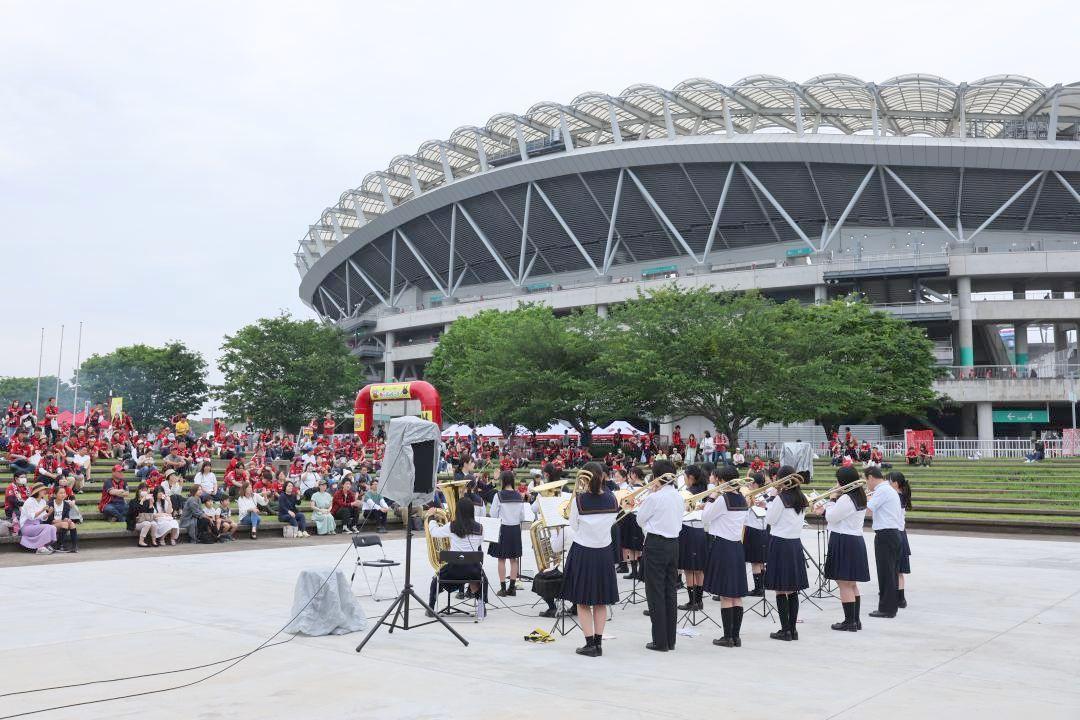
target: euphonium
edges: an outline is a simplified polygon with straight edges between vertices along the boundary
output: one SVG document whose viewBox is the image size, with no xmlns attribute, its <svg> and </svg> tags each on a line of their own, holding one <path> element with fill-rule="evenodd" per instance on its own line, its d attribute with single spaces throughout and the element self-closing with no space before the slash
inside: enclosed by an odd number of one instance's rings
<svg viewBox="0 0 1080 720">
<path fill-rule="evenodd" d="M 555 552 L 551 541 L 552 530 L 547 526 L 543 513 L 543 506 L 539 504 L 539 511 L 536 518 L 530 525 L 529 533 L 538 571 L 542 572 L 555 567 L 559 564 L 560 558 Z M 533 487 L 533 491 L 542 496 L 554 496 L 567 481 L 563 480 L 558 480 Z"/>
<path fill-rule="evenodd" d="M 434 512 L 425 518 L 424 523 L 425 538 L 429 561 L 436 573 L 441 568 L 440 551 L 450 550 L 450 543 L 448 538 L 435 538 L 431 536 L 429 526 L 430 522 L 435 521 L 441 525 L 451 522 L 456 514 L 456 506 L 463 490 L 469 481 L 464 480 L 436 484 L 436 488 L 443 491 L 446 502 L 446 509 L 436 508 Z"/>
<path fill-rule="evenodd" d="M 743 495 L 748 499 L 752 499 L 758 495 L 766 492 L 771 489 L 775 489 L 780 491 L 799 486 L 804 478 L 797 472 L 772 481 L 759 488 L 754 489 L 747 492 L 744 487 Z"/>
</svg>

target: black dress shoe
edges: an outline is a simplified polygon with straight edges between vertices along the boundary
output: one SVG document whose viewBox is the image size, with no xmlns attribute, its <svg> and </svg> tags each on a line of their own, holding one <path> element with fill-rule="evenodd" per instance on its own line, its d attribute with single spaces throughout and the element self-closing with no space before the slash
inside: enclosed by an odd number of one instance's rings
<svg viewBox="0 0 1080 720">
<path fill-rule="evenodd" d="M 786 630 L 781 630 L 774 632 L 770 633 L 769 637 L 775 640 L 788 641 L 792 641 L 792 636 L 790 632 Z"/>
<path fill-rule="evenodd" d="M 880 618 L 895 618 L 895 613 L 890 614 L 876 610 L 869 613 L 869 617 Z"/>
<path fill-rule="evenodd" d="M 900 601 L 899 599 L 897 606 L 902 609 L 907 607 L 907 604 L 906 599 L 901 599 Z"/>
<path fill-rule="evenodd" d="M 724 647 L 741 647 L 741 638 L 723 637 L 718 639 L 714 639 L 712 643 L 717 646 Z"/>
<path fill-rule="evenodd" d="M 667 652 L 669 648 L 659 646 L 652 642 L 648 642 L 645 647 L 650 650 L 661 652 Z"/>
<path fill-rule="evenodd" d="M 539 613 L 539 617 L 550 618 L 555 618 L 557 614 L 555 609 L 546 609 Z"/>
<path fill-rule="evenodd" d="M 838 631 L 849 631 L 853 632 L 857 631 L 857 627 L 854 623 L 850 623 L 846 621 L 831 624 L 831 629 Z"/>
<path fill-rule="evenodd" d="M 646 610 L 643 611 L 643 615 L 646 616 L 650 616 L 650 611 L 646 609 Z"/>
</svg>

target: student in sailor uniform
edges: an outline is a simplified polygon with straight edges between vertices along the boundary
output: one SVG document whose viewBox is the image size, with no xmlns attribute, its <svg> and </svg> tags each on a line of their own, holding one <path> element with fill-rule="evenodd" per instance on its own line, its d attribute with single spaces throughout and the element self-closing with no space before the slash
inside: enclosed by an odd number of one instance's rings
<svg viewBox="0 0 1080 720">
<path fill-rule="evenodd" d="M 801 538 L 804 516 L 808 503 L 800 488 L 796 486 L 782 491 L 770 500 L 765 520 L 770 525 L 770 538 L 764 582 L 765 588 L 776 592 L 776 605 L 782 630 L 770 634 L 770 638 L 785 641 L 798 640 L 797 623 L 799 602 L 798 592 L 809 587 Z M 792 466 L 786 465 L 779 468 L 777 475 L 781 478 L 796 472 Z"/>
<path fill-rule="evenodd" d="M 860 620 L 861 598 L 857 582 L 867 582 L 870 578 L 868 560 L 863 531 L 863 527 L 866 511 L 866 496 L 863 487 L 857 487 L 815 509 L 816 514 L 824 514 L 829 534 L 828 551 L 824 568 L 824 577 L 836 581 L 839 589 L 844 615 L 844 622 L 831 624 L 832 629 L 840 631 L 856 631 L 862 629 Z M 847 485 L 859 479 L 858 471 L 851 467 L 840 467 L 836 472 L 837 486 Z"/>
<path fill-rule="evenodd" d="M 759 495 L 755 500 L 753 505 L 746 510 L 744 522 L 745 532 L 743 544 L 746 562 L 750 564 L 753 582 L 753 586 L 747 594 L 753 597 L 763 597 L 765 593 L 763 582 L 765 563 L 767 559 L 767 554 L 769 535 L 763 511 L 767 506 L 766 500 Z M 750 473 L 751 482 L 748 486 L 749 490 L 762 487 L 765 483 L 765 475 L 761 472 Z M 755 508 L 761 515 L 756 514 Z"/>
<path fill-rule="evenodd" d="M 483 542 L 482 527 L 475 519 L 475 505 L 469 498 L 463 498 L 456 504 L 456 514 L 452 521 L 445 525 L 429 524 L 429 532 L 432 538 L 448 538 L 450 552 L 474 552 L 481 551 Z M 481 583 L 475 579 L 484 576 L 481 563 L 474 564 L 447 564 L 442 566 L 437 574 L 431 581 L 429 595 L 429 607 L 434 609 L 438 590 L 455 590 L 455 583 L 468 584 L 469 597 L 479 597 Z M 438 510 L 431 507 L 427 512 L 429 516 Z M 487 602 L 486 587 L 484 601 Z"/>
<path fill-rule="evenodd" d="M 643 579 L 640 560 L 644 541 L 644 536 L 636 516 L 636 512 L 630 512 L 620 523 L 620 543 L 625 561 L 629 564 L 629 574 L 625 575 L 624 579 Z M 638 489 L 644 485 L 644 471 L 636 466 L 631 468 L 627 476 L 627 481 L 623 489 L 631 492 Z"/>
<path fill-rule="evenodd" d="M 608 605 L 616 604 L 619 598 L 616 572 L 611 553 L 611 530 L 620 508 L 613 492 L 606 487 L 607 474 L 603 465 L 594 461 L 586 464 L 578 474 L 587 476 L 589 490 L 577 493 L 570 509 L 570 524 L 574 538 L 565 563 L 564 581 L 558 597 L 576 605 L 579 624 L 586 638 L 586 645 L 576 650 L 578 654 L 594 657 L 602 655 L 602 639 Z"/>
<path fill-rule="evenodd" d="M 901 520 L 900 524 L 901 544 L 901 555 L 899 564 L 898 587 L 898 608 L 907 608 L 905 592 L 905 575 L 910 573 L 910 558 L 911 552 L 906 531 L 906 512 L 912 510 L 911 493 L 911 487 L 902 472 L 895 471 L 888 474 L 887 479 L 892 487 L 896 490 L 900 497 L 901 503 Z"/>
<path fill-rule="evenodd" d="M 494 497 L 490 510 L 490 517 L 501 519 L 499 541 L 489 545 L 488 554 L 497 559 L 498 570 L 500 581 L 500 589 L 496 594 L 500 596 L 516 596 L 515 581 L 518 575 L 522 553 L 521 528 L 526 508 L 522 495 L 515 489 L 516 477 L 514 471 L 502 471 L 499 476 L 501 490 Z M 509 565 L 509 577 L 507 573 L 507 565 Z"/>
<path fill-rule="evenodd" d="M 748 508 L 746 498 L 738 491 L 719 494 L 716 498 L 709 496 L 701 518 L 708 526 L 708 533 L 712 538 L 707 565 L 704 574 L 704 590 L 721 598 L 721 615 L 724 634 L 722 638 L 713 640 L 713 644 L 724 647 L 741 647 L 740 632 L 743 612 L 742 597 L 748 594 L 743 543 L 744 523 Z M 726 464 L 712 470 L 711 479 L 717 485 L 738 478 L 738 473 L 735 467 Z"/>
<path fill-rule="evenodd" d="M 688 596 L 688 602 L 677 607 L 681 610 L 702 610 L 704 572 L 707 562 L 707 554 L 708 548 L 705 531 L 701 519 L 690 520 L 684 519 L 679 536 L 678 553 L 678 567 L 684 573 Z M 691 494 L 699 494 L 707 489 L 707 479 L 699 466 L 690 465 L 685 468 L 686 490 Z"/>
</svg>

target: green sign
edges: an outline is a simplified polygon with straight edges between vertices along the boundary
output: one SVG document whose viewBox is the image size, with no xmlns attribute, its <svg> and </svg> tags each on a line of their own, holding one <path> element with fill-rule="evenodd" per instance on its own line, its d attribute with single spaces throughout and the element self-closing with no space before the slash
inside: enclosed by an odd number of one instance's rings
<svg viewBox="0 0 1080 720">
<path fill-rule="evenodd" d="M 792 257 L 807 256 L 812 253 L 812 249 L 808 247 L 802 247 L 800 248 L 794 248 L 786 250 L 786 257 Z"/>
<path fill-rule="evenodd" d="M 1049 423 L 1048 410 L 1014 409 L 996 409 L 992 411 L 994 423 Z"/>
</svg>

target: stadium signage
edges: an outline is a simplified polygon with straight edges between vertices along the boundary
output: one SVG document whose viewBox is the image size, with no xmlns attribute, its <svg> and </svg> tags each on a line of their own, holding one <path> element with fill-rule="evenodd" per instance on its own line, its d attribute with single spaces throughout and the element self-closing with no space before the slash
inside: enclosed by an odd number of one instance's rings
<svg viewBox="0 0 1080 720">
<path fill-rule="evenodd" d="M 1014 409 L 998 409 L 993 411 L 993 422 L 998 423 L 1049 423 L 1048 410 Z"/>
</svg>

